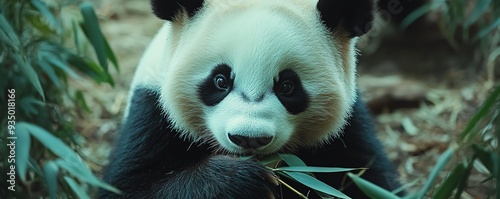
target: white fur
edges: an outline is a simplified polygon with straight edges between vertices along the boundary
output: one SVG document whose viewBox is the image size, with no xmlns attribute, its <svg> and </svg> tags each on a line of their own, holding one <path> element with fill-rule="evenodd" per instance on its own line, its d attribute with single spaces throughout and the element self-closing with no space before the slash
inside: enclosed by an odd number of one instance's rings
<svg viewBox="0 0 500 199">
<path fill-rule="evenodd" d="M 355 40 L 350 41 L 349 45 L 343 45 L 329 33 L 319 20 L 315 0 L 208 0 L 194 19 L 183 19 L 175 23 L 168 23 L 161 29 L 142 59 L 133 82 L 133 88 L 144 86 L 154 88 L 160 88 L 161 104 L 176 128 L 189 138 L 196 140 L 201 137 L 213 136 L 224 149 L 234 152 L 241 152 L 239 148 L 228 139 L 228 132 L 237 132 L 241 135 L 253 136 L 270 135 L 274 136 L 272 143 L 258 150 L 259 153 L 270 153 L 285 146 L 306 145 L 316 145 L 339 133 L 347 118 L 355 98 Z M 304 112 L 297 115 L 290 115 L 272 92 L 274 82 L 278 77 L 279 72 L 285 69 L 292 69 L 298 74 L 310 98 L 309 108 Z M 231 67 L 234 79 L 234 89 L 222 102 L 212 107 L 204 106 L 198 96 L 198 86 L 210 73 L 214 66 L 224 63 Z M 264 95 L 262 102 L 246 102 L 240 96 L 242 92 L 252 100 Z M 348 60 L 344 59 L 343 53 L 347 53 Z M 346 46 L 350 49 L 341 49 Z"/>
</svg>

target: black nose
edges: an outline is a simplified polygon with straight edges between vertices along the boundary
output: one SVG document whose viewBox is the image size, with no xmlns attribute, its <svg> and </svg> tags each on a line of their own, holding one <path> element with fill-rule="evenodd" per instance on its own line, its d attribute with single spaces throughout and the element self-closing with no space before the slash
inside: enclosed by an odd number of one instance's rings
<svg viewBox="0 0 500 199">
<path fill-rule="evenodd" d="M 233 135 L 229 134 L 229 139 L 235 144 L 246 149 L 255 149 L 259 148 L 268 144 L 272 141 L 273 137 L 250 137 L 238 135 Z"/>
</svg>

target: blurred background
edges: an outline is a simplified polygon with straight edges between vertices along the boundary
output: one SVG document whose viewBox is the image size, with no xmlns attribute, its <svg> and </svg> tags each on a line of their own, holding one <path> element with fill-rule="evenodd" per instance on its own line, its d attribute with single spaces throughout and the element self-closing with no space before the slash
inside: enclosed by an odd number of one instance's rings
<svg viewBox="0 0 500 199">
<path fill-rule="evenodd" d="M 17 137 L 16 164 L 9 162 L 11 151 L 7 146 L 11 120 L 3 113 L 8 113 L 10 105 L 1 107 L 1 140 L 0 168 L 2 175 L 0 198 L 29 198 L 52 197 L 89 198 L 97 187 L 111 188 L 98 180 L 105 165 L 123 115 L 133 74 L 142 53 L 163 22 L 152 14 L 147 0 L 95 0 L 83 1 L 45 0 L 0 0 L 0 27 L 1 101 L 7 104 L 11 98 L 7 89 L 15 88 L 15 128 Z M 500 103 L 498 83 L 500 60 L 500 1 L 489 0 L 380 0 L 378 16 L 370 33 L 360 38 L 359 49 L 358 83 L 362 95 L 373 115 L 378 134 L 390 158 L 397 167 L 402 181 L 409 193 L 419 193 L 426 198 L 496 198 L 500 197 L 496 188 L 500 180 L 500 149 L 497 144 L 500 133 L 499 119 Z M 16 166 L 15 179 L 8 175 L 11 164 Z M 16 192 L 9 191 L 6 187 L 11 187 L 14 181 Z"/>
</svg>

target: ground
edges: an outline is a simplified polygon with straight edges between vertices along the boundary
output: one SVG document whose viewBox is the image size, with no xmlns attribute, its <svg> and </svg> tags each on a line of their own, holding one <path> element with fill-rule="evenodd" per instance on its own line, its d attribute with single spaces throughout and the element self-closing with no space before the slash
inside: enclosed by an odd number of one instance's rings
<svg viewBox="0 0 500 199">
<path fill-rule="evenodd" d="M 408 185 L 408 190 L 412 191 L 421 186 L 436 162 L 437 157 L 451 146 L 457 144 L 459 134 L 479 105 L 484 99 L 492 85 L 492 81 L 486 78 L 476 51 L 472 49 L 454 49 L 432 28 L 421 29 L 416 27 L 401 33 L 393 25 L 387 25 L 360 39 L 361 54 L 359 64 L 359 87 L 363 96 L 374 116 L 378 134 L 390 158 L 397 166 L 402 182 Z M 140 1 L 126 1 L 110 0 L 97 3 L 98 11 L 103 31 L 108 39 L 120 62 L 120 72 L 114 71 L 116 87 L 100 86 L 87 82 L 77 83 L 81 88 L 88 91 L 89 107 L 94 107 L 91 114 L 82 118 L 78 125 L 80 130 L 87 139 L 87 143 L 82 153 L 90 159 L 90 165 L 94 171 L 99 171 L 106 164 L 112 141 L 116 134 L 128 95 L 128 89 L 136 66 L 142 53 L 163 21 L 154 17 L 147 3 Z M 484 188 L 478 183 L 485 179 L 480 167 L 476 167 L 467 190 L 461 198 L 483 198 Z M 456 157 L 451 161 L 459 161 L 460 157 Z M 443 171 L 442 178 L 447 174 Z"/>
</svg>

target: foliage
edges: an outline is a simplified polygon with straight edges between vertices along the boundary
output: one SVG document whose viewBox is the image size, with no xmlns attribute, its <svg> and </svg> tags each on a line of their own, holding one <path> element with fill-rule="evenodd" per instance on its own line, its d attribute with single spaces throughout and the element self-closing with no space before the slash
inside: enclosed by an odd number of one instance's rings
<svg viewBox="0 0 500 199">
<path fill-rule="evenodd" d="M 431 0 L 428 3 L 417 9 L 405 18 L 401 25 L 404 29 L 421 17 L 428 13 L 434 13 L 438 15 L 438 23 L 441 33 L 453 47 L 458 48 L 460 42 L 464 42 L 467 44 L 478 44 L 483 55 L 484 62 L 490 75 L 489 80 L 492 81 L 493 77 L 494 67 L 500 54 L 500 1 L 492 0 Z"/>
<path fill-rule="evenodd" d="M 15 180 L 0 182 L 3 188 L 0 195 L 8 197 L 23 198 L 57 197 L 70 198 L 89 198 L 89 193 L 97 187 L 119 192 L 95 177 L 86 164 L 78 154 L 79 147 L 84 143 L 84 139 L 74 129 L 74 121 L 77 111 L 87 107 L 82 92 L 71 87 L 71 81 L 89 77 L 97 83 L 114 84 L 108 70 L 108 60 L 117 68 L 118 64 L 112 51 L 100 30 L 94 10 L 90 4 L 82 3 L 79 7 L 77 2 L 69 0 L 0 0 L 0 72 L 3 76 L 0 80 L 0 101 L 6 103 L 0 107 L 1 117 L 0 142 L 1 146 L 0 159 L 0 173 L 16 173 L 6 177 Z M 91 46 L 95 53 L 92 57 L 87 51 L 87 46 Z M 95 56 L 99 62 L 93 61 Z M 6 189 L 10 187 L 16 191 Z"/>
<path fill-rule="evenodd" d="M 490 94 L 482 106 L 471 119 L 459 139 L 458 146 L 452 147 L 443 153 L 429 175 L 426 182 L 422 188 L 418 191 L 405 197 L 409 199 L 432 198 L 436 199 L 449 198 L 459 198 L 466 187 L 473 168 L 480 167 L 485 168 L 488 176 L 483 182 L 488 184 L 487 198 L 500 198 L 500 192 L 497 188 L 500 182 L 500 148 L 498 145 L 500 138 L 500 86 L 497 86 Z M 387 191 L 369 182 L 355 176 L 350 175 L 351 179 L 366 193 L 376 199 L 397 198 L 399 197 L 385 195 Z M 445 166 L 450 166 L 454 167 L 443 181 L 436 185 L 436 180 Z M 454 165 L 449 161 L 453 155 L 458 155 L 462 160 L 458 163 Z"/>
</svg>

